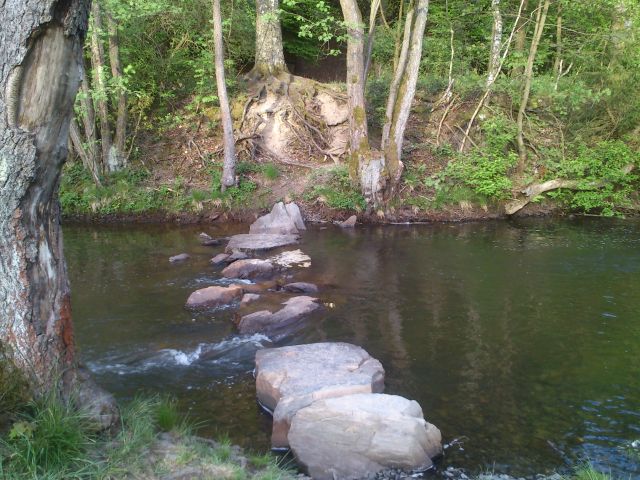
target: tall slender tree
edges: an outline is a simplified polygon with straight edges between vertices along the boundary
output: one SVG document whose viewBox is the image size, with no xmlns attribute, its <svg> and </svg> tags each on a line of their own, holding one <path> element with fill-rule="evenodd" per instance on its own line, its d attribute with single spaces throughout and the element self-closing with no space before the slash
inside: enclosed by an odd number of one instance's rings
<svg viewBox="0 0 640 480">
<path fill-rule="evenodd" d="M 54 392 L 66 399 L 74 399 L 89 410 L 105 427 L 116 419 L 112 397 L 101 392 L 78 367 L 73 332 L 69 286 L 64 258 L 59 205 L 57 197 L 61 168 L 66 156 L 74 100 L 81 77 L 82 43 L 86 34 L 89 0 L 21 0 L 0 8 L 0 25 L 4 38 L 0 45 L 0 339 L 9 360 L 24 374 L 36 396 Z"/>
<path fill-rule="evenodd" d="M 254 67 L 252 72 L 255 76 L 263 78 L 273 76 L 277 76 L 281 73 L 287 71 L 286 63 L 284 58 L 279 5 L 279 0 L 256 0 L 256 31 L 255 60 Z"/>
<path fill-rule="evenodd" d="M 223 172 L 221 182 L 221 188 L 223 191 L 228 187 L 235 185 L 235 171 L 236 157 L 235 142 L 233 130 L 233 125 L 226 86 L 224 66 L 224 50 L 222 32 L 222 24 L 220 4 L 220 0 L 212 0 L 213 24 L 215 59 L 215 73 L 223 130 L 223 145 L 224 155 Z"/>
</svg>

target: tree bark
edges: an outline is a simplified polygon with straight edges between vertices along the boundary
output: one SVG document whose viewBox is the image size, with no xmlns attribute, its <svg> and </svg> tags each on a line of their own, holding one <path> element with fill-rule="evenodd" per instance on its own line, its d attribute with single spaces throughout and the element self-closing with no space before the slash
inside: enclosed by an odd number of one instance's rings
<svg viewBox="0 0 640 480">
<path fill-rule="evenodd" d="M 260 78 L 266 78 L 272 76 L 277 76 L 283 72 L 288 72 L 284 58 L 281 28 L 279 13 L 279 0 L 256 0 L 256 32 L 255 63 L 252 72 L 253 75 Z"/>
<path fill-rule="evenodd" d="M 127 128 L 127 91 L 123 83 L 123 75 L 120 57 L 118 31 L 118 26 L 111 14 L 106 13 L 109 42 L 109 59 L 112 77 L 115 81 L 117 85 L 117 97 L 115 135 L 113 141 L 113 150 L 111 154 L 114 158 L 114 163 L 117 164 L 117 169 L 121 169 L 127 166 L 126 142 Z"/>
<path fill-rule="evenodd" d="M 73 328 L 71 319 L 69 286 L 64 258 L 59 206 L 57 193 L 62 165 L 67 155 L 70 121 L 73 114 L 74 99 L 80 80 L 83 41 L 85 37 L 89 6 L 88 0 L 22 0 L 0 10 L 0 25 L 3 35 L 0 51 L 0 338 L 10 360 L 25 375 L 35 395 L 54 392 L 88 407 L 92 416 L 105 427 L 116 420 L 113 398 L 99 392 L 84 373 L 77 368 Z"/>
<path fill-rule="evenodd" d="M 559 1 L 557 8 L 556 31 L 556 53 L 554 63 L 553 71 L 556 76 L 560 76 L 562 72 L 562 56 L 563 52 L 562 37 L 562 5 Z"/>
<path fill-rule="evenodd" d="M 233 125 L 226 86 L 224 66 L 224 53 L 222 33 L 222 24 L 220 6 L 220 0 L 212 0 L 215 65 L 215 73 L 223 130 L 224 159 L 221 186 L 222 191 L 231 186 L 235 185 L 235 168 L 236 160 L 235 141 L 233 131 Z"/>
<path fill-rule="evenodd" d="M 527 24 L 528 22 L 526 13 L 528 9 L 529 0 L 524 0 L 522 7 L 523 14 L 519 19 L 516 26 L 515 41 L 513 51 L 518 58 L 523 58 L 526 45 L 527 31 Z M 518 65 L 512 69 L 511 76 L 516 77 L 522 74 L 524 70 L 523 65 Z"/>
<path fill-rule="evenodd" d="M 367 78 L 370 67 L 372 57 L 374 38 L 375 34 L 376 20 L 379 10 L 381 10 L 381 0 L 372 0 L 371 4 L 369 20 L 369 28 L 367 38 L 366 48 L 365 53 L 365 60 L 364 75 L 365 83 Z"/>
<path fill-rule="evenodd" d="M 503 22 L 500 10 L 500 0 L 492 0 L 493 27 L 488 72 L 486 83 L 486 88 L 489 89 L 495 81 L 496 78 L 501 67 L 501 52 L 502 44 Z"/>
<path fill-rule="evenodd" d="M 98 3 L 94 1 L 91 7 L 92 28 L 91 29 L 91 60 L 94 79 L 93 84 L 94 98 L 97 109 L 100 132 L 100 136 L 102 155 L 102 164 L 109 171 L 117 170 L 117 165 L 111 158 L 112 137 L 111 132 L 111 128 L 109 120 L 106 84 L 104 76 L 105 62 L 105 58 L 104 47 L 100 35 L 103 29 L 101 10 Z"/>
<path fill-rule="evenodd" d="M 518 112 L 517 119 L 517 141 L 519 156 L 519 163 L 518 168 L 520 172 L 524 171 L 527 158 L 527 150 L 524 141 L 524 137 L 523 128 L 524 118 L 530 95 L 534 64 L 537 51 L 544 28 L 550 3 L 550 0 L 540 0 L 537 10 L 535 27 L 524 74 L 522 98 Z"/>
</svg>

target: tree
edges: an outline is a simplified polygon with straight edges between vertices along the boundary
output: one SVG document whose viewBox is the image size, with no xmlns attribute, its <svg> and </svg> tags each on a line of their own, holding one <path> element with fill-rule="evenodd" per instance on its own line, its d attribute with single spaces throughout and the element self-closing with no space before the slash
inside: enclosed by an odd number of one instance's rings
<svg viewBox="0 0 640 480">
<path fill-rule="evenodd" d="M 278 76 L 280 73 L 288 71 L 286 65 L 284 58 L 281 26 L 279 16 L 279 0 L 256 0 L 256 30 L 255 61 L 252 73 L 255 77 L 263 78 L 271 76 Z"/>
<path fill-rule="evenodd" d="M 403 164 L 401 160 L 404 135 L 415 93 L 422 51 L 422 46 L 428 11 L 429 0 L 418 0 L 409 6 L 404 23 L 403 39 L 388 98 L 381 143 L 381 153 L 371 149 L 369 143 L 364 95 L 365 76 L 364 35 L 361 14 L 356 0 L 340 0 L 348 32 L 347 51 L 347 93 L 350 110 L 349 122 L 350 132 L 350 153 L 351 171 L 356 173 L 361 189 L 369 208 L 380 208 L 393 196 L 403 170 Z"/>
<path fill-rule="evenodd" d="M 89 0 L 22 0 L 0 10 L 0 24 L 4 38 L 0 46 L 0 309 L 0 339 L 9 359 L 24 375 L 36 396 L 53 392 L 86 408 L 105 427 L 117 418 L 113 399 L 99 389 L 77 365 L 71 311 L 69 286 L 64 258 L 57 192 L 62 165 L 65 160 L 74 100 L 81 77 L 82 43 L 85 37 L 89 10 Z"/>
<path fill-rule="evenodd" d="M 221 181 L 221 188 L 223 191 L 228 187 L 235 185 L 235 166 L 236 160 L 235 141 L 233 131 L 233 125 L 226 86 L 224 66 L 224 52 L 222 34 L 222 23 L 220 9 L 220 0 L 212 0 L 214 41 L 215 59 L 215 73 L 223 130 L 224 157 L 223 170 Z"/>
</svg>

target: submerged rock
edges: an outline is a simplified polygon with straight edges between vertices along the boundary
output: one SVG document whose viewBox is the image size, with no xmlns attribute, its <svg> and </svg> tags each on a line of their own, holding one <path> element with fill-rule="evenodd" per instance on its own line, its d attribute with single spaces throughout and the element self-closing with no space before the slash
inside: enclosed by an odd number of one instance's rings
<svg viewBox="0 0 640 480">
<path fill-rule="evenodd" d="M 177 255 L 169 257 L 169 262 L 174 263 L 185 261 L 189 259 L 190 255 L 186 253 L 182 253 Z"/>
<path fill-rule="evenodd" d="M 258 311 L 242 317 L 238 323 L 238 329 L 241 334 L 258 333 L 272 333 L 291 326 L 309 314 L 321 307 L 316 298 L 305 296 L 299 296 L 290 299 L 283 303 L 284 307 L 274 313 L 267 310 Z"/>
<path fill-rule="evenodd" d="M 357 222 L 357 216 L 353 215 L 346 220 L 342 222 L 338 223 L 338 225 L 342 228 L 354 228 Z"/>
<path fill-rule="evenodd" d="M 243 295 L 243 296 L 240 303 L 241 306 L 246 305 L 260 299 L 260 295 L 259 294 L 251 293 L 247 293 Z"/>
<path fill-rule="evenodd" d="M 353 479 L 363 478 L 389 468 L 398 468 L 408 470 L 425 470 L 433 465 L 432 459 L 442 453 L 441 436 L 439 429 L 424 420 L 422 410 L 417 402 L 396 395 L 376 394 L 356 394 L 314 401 L 310 406 L 299 409 L 292 419 L 288 437 L 291 448 L 297 459 L 315 480 Z"/>
<path fill-rule="evenodd" d="M 222 274 L 227 278 L 249 279 L 264 278 L 268 278 L 274 274 L 275 268 L 271 262 L 259 259 L 246 259 L 242 260 L 237 260 L 222 270 Z"/>
<path fill-rule="evenodd" d="M 262 234 L 248 234 L 243 234 L 235 235 L 231 237 L 225 251 L 230 252 L 234 250 L 247 251 L 259 251 L 268 250 L 293 244 L 298 243 L 298 236 L 293 234 L 289 235 L 271 234 L 264 233 Z"/>
<path fill-rule="evenodd" d="M 300 267 L 307 268 L 311 266 L 311 258 L 299 249 L 296 250 L 286 251 L 274 256 L 267 259 L 274 264 L 287 268 L 295 266 Z"/>
<path fill-rule="evenodd" d="M 221 253 L 212 258 L 209 262 L 215 265 L 219 265 L 222 264 L 227 263 L 228 259 L 230 256 L 229 254 Z"/>
<path fill-rule="evenodd" d="M 262 233 L 286 235 L 291 234 L 297 234 L 302 230 L 306 229 L 298 206 L 294 203 L 289 203 L 286 205 L 282 202 L 278 202 L 273 207 L 270 213 L 259 218 L 250 226 L 250 234 L 258 234 Z"/>
<path fill-rule="evenodd" d="M 357 393 L 376 393 L 384 391 L 384 370 L 380 362 L 372 357 L 362 348 L 347 343 L 329 342 L 259 350 L 256 354 L 256 382 L 257 396 L 260 403 L 273 412 L 272 446 L 276 448 L 288 447 L 289 443 L 287 437 L 291 420 L 296 412 L 319 399 L 337 397 Z"/>
<path fill-rule="evenodd" d="M 220 245 L 229 239 L 226 237 L 214 238 L 207 234 L 203 232 L 201 232 L 198 236 L 200 240 L 200 243 L 205 246 L 213 246 Z"/>
<path fill-rule="evenodd" d="M 190 308 L 206 307 L 210 307 L 226 305 L 231 303 L 243 295 L 243 288 L 237 285 L 233 285 L 228 287 L 213 286 L 197 290 L 190 295 L 185 305 Z"/>
<path fill-rule="evenodd" d="M 315 284 L 304 282 L 293 282 L 283 286 L 283 290 L 294 293 L 316 293 L 320 290 L 318 288 Z"/>
</svg>

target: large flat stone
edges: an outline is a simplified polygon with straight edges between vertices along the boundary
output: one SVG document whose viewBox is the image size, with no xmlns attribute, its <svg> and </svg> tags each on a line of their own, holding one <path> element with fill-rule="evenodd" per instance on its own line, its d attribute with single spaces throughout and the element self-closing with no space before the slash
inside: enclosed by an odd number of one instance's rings
<svg viewBox="0 0 640 480">
<path fill-rule="evenodd" d="M 439 429 L 424 420 L 422 410 L 417 402 L 393 395 L 377 394 L 356 394 L 320 400 L 297 411 L 293 417 L 288 437 L 292 450 L 300 464 L 304 466 L 315 480 L 328 480 L 368 478 L 380 471 L 391 468 L 410 471 L 427 469 L 433 465 L 432 459 L 442 453 L 441 436 Z"/>
<path fill-rule="evenodd" d="M 286 235 L 263 233 L 257 234 L 241 234 L 232 236 L 227 244 L 226 251 L 230 252 L 234 250 L 249 251 L 260 251 L 269 250 L 293 244 L 298 243 L 298 236 L 292 234 Z"/>
<path fill-rule="evenodd" d="M 256 354 L 256 387 L 259 402 L 273 412 L 272 447 L 280 448 L 289 446 L 287 438 L 291 419 L 296 412 L 317 400 L 358 393 L 378 393 L 384 391 L 384 370 L 380 362 L 369 355 L 363 348 L 346 343 L 333 342 L 302 345 L 260 350 Z"/>
</svg>

